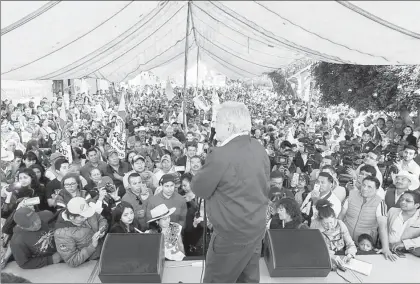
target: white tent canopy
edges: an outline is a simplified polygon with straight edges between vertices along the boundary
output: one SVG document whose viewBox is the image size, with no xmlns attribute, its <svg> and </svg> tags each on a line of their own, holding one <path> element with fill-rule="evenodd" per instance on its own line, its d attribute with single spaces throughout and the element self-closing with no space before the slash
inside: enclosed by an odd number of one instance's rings
<svg viewBox="0 0 420 284">
<path fill-rule="evenodd" d="M 371 65 L 420 64 L 420 1 L 372 2 L 320 1 L 192 1 L 190 5 L 190 26 L 188 34 L 189 48 L 189 67 L 196 62 L 198 46 L 201 62 L 233 79 L 254 77 L 287 65 L 297 60 L 309 57 L 316 60 L 339 63 Z M 1 1 L 1 79 L 20 80 L 42 80 L 84 78 L 100 78 L 115 82 L 128 81 L 145 70 L 164 78 L 183 71 L 188 1 L 183 1 Z"/>
</svg>

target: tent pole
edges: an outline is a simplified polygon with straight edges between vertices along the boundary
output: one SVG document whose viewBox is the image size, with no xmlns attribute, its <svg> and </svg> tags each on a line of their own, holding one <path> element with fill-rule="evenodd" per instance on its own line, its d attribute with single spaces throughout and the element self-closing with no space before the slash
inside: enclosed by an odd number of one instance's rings
<svg viewBox="0 0 420 284">
<path fill-rule="evenodd" d="M 310 111 L 312 99 L 312 90 L 310 90 L 310 94 L 307 108 L 307 111 L 305 124 L 308 125 L 308 123 L 310 115 Z"/>
<path fill-rule="evenodd" d="M 184 69 L 184 80 L 183 101 L 183 121 L 184 131 L 186 134 L 187 130 L 186 111 L 187 91 L 187 77 L 188 57 L 188 44 L 189 46 L 188 39 L 188 34 L 190 26 L 190 2 L 188 2 L 187 18 L 186 29 L 185 49 L 184 56 L 185 54 Z"/>
<path fill-rule="evenodd" d="M 198 45 L 197 47 L 197 72 L 196 70 L 197 74 L 196 85 L 197 94 L 198 94 L 198 90 L 199 74 L 199 53 L 200 49 Z"/>
</svg>

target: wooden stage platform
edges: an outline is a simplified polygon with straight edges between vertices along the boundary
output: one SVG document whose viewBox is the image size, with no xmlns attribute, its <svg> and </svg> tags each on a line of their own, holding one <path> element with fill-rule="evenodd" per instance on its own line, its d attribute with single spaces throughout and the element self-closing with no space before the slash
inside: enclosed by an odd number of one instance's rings
<svg viewBox="0 0 420 284">
<path fill-rule="evenodd" d="M 19 268 L 15 262 L 9 263 L 2 272 L 8 272 L 25 278 L 34 283 L 102 283 L 98 277 L 99 266 L 96 261 L 90 261 L 76 268 L 72 268 L 63 263 L 49 266 L 40 269 L 32 270 L 24 270 Z M 377 283 L 420 283 L 420 258 L 409 255 L 405 258 L 399 258 L 395 263 L 384 259 L 381 255 L 362 255 L 355 258 L 374 264 L 371 274 L 368 276 L 356 273 L 362 282 Z M 193 267 L 190 265 L 201 261 L 186 261 L 178 262 L 166 261 L 163 282 L 164 283 L 177 283 L 181 281 L 185 283 L 199 283 L 202 271 L 202 267 Z M 326 278 L 272 278 L 268 275 L 268 271 L 263 258 L 260 258 L 260 283 L 281 283 L 285 282 L 306 283 L 346 283 L 346 280 L 340 277 L 336 272 L 331 272 Z M 339 273 L 352 283 L 361 283 L 349 272 L 341 272 Z"/>
</svg>

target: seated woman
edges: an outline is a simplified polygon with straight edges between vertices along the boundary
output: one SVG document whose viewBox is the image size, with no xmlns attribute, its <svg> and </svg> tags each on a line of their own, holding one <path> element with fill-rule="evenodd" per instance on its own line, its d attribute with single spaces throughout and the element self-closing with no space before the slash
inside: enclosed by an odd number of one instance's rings
<svg viewBox="0 0 420 284">
<path fill-rule="evenodd" d="M 118 205 L 112 213 L 113 221 L 112 219 L 112 224 L 111 228 L 109 232 L 112 233 L 137 233 L 141 232 L 140 229 L 140 225 L 136 218 L 134 218 L 134 210 L 132 206 L 127 202 L 123 201 Z"/>
<path fill-rule="evenodd" d="M 97 190 L 98 185 L 102 179 L 103 175 L 102 171 L 101 170 L 97 168 L 92 168 L 89 173 L 89 177 L 88 182 L 84 188 L 84 190 L 86 190 L 88 192 L 92 191 Z"/>
<path fill-rule="evenodd" d="M 43 167 L 37 164 L 34 164 L 29 167 L 30 168 L 35 172 L 35 173 L 38 180 L 40 184 L 41 185 L 45 187 L 48 182 L 50 181 L 45 175 L 45 171 Z"/>
<path fill-rule="evenodd" d="M 70 166 L 70 172 L 78 172 L 86 163 L 86 157 L 83 153 L 83 151 L 81 148 L 77 147 L 72 147 L 72 163 Z"/>
<path fill-rule="evenodd" d="M 404 134 L 400 135 L 400 144 L 405 145 L 409 145 L 416 146 L 416 138 L 413 134 L 413 129 L 411 126 L 407 126 L 403 129 L 403 133 Z"/>
<path fill-rule="evenodd" d="M 155 163 L 153 159 L 152 159 L 150 155 L 146 155 L 145 158 L 145 164 L 146 170 L 151 171 L 149 172 L 155 173 Z"/>
<path fill-rule="evenodd" d="M 267 224 L 267 228 L 272 229 L 309 229 L 307 225 L 302 223 L 303 221 L 302 215 L 300 211 L 300 208 L 296 200 L 289 198 L 283 198 L 276 201 L 275 206 L 277 212 Z"/>
<path fill-rule="evenodd" d="M 388 230 L 390 246 L 391 250 L 395 252 L 398 251 L 412 252 L 414 254 L 420 250 L 420 193 L 413 191 L 406 191 L 400 198 L 400 208 L 390 208 L 387 219 L 388 221 Z"/>
<path fill-rule="evenodd" d="M 72 198 L 77 197 L 82 197 L 89 201 L 91 197 L 87 191 L 83 189 L 82 182 L 79 174 L 75 173 L 68 173 L 62 178 L 61 182 L 62 190 L 58 194 L 56 198 L 57 209 L 66 208 L 67 204 Z"/>
<path fill-rule="evenodd" d="M 295 193 L 295 199 L 300 207 L 305 199 L 307 195 L 310 191 L 309 186 L 309 176 L 305 173 L 300 173 L 299 175 L 298 182 L 293 190 Z"/>
<path fill-rule="evenodd" d="M 335 255 L 344 253 L 345 257 L 342 261 L 347 262 L 356 255 L 357 251 L 357 247 L 351 237 L 347 227 L 342 221 L 337 218 L 330 202 L 324 199 L 320 199 L 316 204 L 316 208 L 318 212 L 318 216 L 317 217 L 319 221 L 313 229 L 319 229 L 321 232 L 327 245 L 331 258 Z"/>
<path fill-rule="evenodd" d="M 40 197 L 40 203 L 44 204 L 44 199 L 45 195 L 41 190 L 40 184 L 37 178 L 35 173 L 32 169 L 28 168 L 24 168 L 19 171 L 17 175 L 18 181 L 8 186 L 6 190 L 1 193 L 5 196 L 2 198 L 1 211 L 2 218 L 6 219 L 13 214 L 16 209 L 17 209 L 20 202 L 28 198 L 36 197 Z M 36 206 L 37 212 L 39 208 L 37 204 Z"/>
<path fill-rule="evenodd" d="M 49 181 L 48 178 L 45 177 L 44 173 L 45 171 L 43 167 L 37 164 L 33 164 L 33 165 L 29 167 L 29 168 L 33 170 L 39 183 L 39 188 L 38 195 L 40 198 L 39 210 L 51 210 L 51 209 L 48 204 L 47 200 L 46 185 Z"/>
<path fill-rule="evenodd" d="M 42 205 L 46 203 L 45 196 L 41 191 L 41 187 L 34 171 L 29 168 L 24 168 L 18 171 L 18 181 L 8 186 L 6 190 L 2 190 L 1 216 L 7 220 L 2 225 L 2 232 L 4 235 L 2 239 L 5 251 L 1 258 L 0 263 L 2 269 L 5 267 L 9 260 L 12 253 L 9 242 L 14 231 L 15 223 L 13 219 L 15 211 L 22 206 L 33 208 L 37 212 L 44 210 Z M 26 205 L 25 200 L 38 196 L 39 202 L 35 201 L 35 205 Z"/>
<path fill-rule="evenodd" d="M 175 212 L 176 208 L 168 209 L 165 204 L 160 204 L 151 210 L 151 214 L 152 218 L 148 221 L 150 230 L 146 231 L 146 233 L 161 233 L 164 235 L 165 245 L 165 258 L 169 260 L 180 261 L 185 257 L 185 252 L 181 235 L 182 226 L 176 223 L 170 222 L 170 215 Z"/>
</svg>

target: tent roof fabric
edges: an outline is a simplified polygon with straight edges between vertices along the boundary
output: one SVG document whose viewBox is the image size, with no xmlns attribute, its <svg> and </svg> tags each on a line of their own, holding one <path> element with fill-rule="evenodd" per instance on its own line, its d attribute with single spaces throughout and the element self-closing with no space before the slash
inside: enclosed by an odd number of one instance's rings
<svg viewBox="0 0 420 284">
<path fill-rule="evenodd" d="M 159 76 L 166 77 L 182 71 L 184 66 L 185 41 L 188 36 L 189 64 L 196 62 L 198 46 L 200 61 L 233 79 L 254 77 L 277 69 L 304 58 L 336 63 L 371 65 L 401 65 L 420 64 L 420 1 L 392 1 L 388 2 L 354 1 L 190 1 L 133 1 L 1 1 L 1 79 L 18 80 L 43 80 L 85 78 L 99 78 L 114 82 L 127 81 L 144 71 L 151 71 Z M 190 15 L 190 27 L 186 38 L 186 23 Z"/>
</svg>

